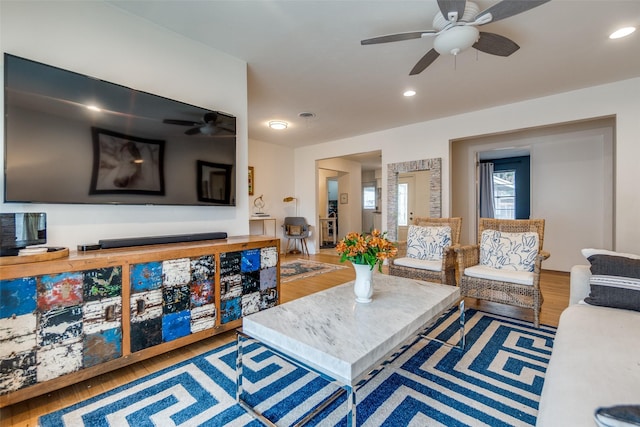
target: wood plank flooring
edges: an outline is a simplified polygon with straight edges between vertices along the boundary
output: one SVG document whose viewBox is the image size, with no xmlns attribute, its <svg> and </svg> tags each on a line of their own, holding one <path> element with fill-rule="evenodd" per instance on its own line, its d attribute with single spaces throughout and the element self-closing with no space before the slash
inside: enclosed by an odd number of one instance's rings
<svg viewBox="0 0 640 427">
<path fill-rule="evenodd" d="M 35 427 L 39 416 L 74 404 L 184 360 L 198 355 L 235 339 L 235 333 L 230 331 L 211 338 L 192 344 L 135 364 L 125 367 L 47 394 L 40 396 L 0 409 L 0 426 L 22 426 Z M 569 295 L 569 274 L 561 272 L 543 271 L 541 278 L 542 291 L 545 298 L 541 314 L 541 323 L 545 325 L 557 326 L 560 314 L 568 305 Z M 329 273 L 281 284 L 281 301 L 285 302 L 355 279 L 353 268 L 344 268 Z M 467 308 L 471 307 L 490 312 L 531 321 L 533 317 L 531 310 L 469 299 L 465 301 Z M 318 254 L 308 257 L 312 260 L 340 265 L 338 255 Z M 294 260 L 291 255 L 281 261 Z"/>
</svg>

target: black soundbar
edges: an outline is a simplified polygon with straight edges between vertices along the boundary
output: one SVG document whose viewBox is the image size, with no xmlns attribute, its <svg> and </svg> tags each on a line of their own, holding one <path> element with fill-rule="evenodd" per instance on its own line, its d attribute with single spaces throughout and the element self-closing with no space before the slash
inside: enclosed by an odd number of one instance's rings
<svg viewBox="0 0 640 427">
<path fill-rule="evenodd" d="M 209 232 L 207 233 L 201 233 L 181 235 L 158 236 L 148 237 L 139 237 L 112 239 L 107 239 L 99 240 L 98 243 L 101 249 L 106 249 L 136 246 L 172 243 L 190 242 L 197 241 L 227 239 L 227 232 Z"/>
</svg>

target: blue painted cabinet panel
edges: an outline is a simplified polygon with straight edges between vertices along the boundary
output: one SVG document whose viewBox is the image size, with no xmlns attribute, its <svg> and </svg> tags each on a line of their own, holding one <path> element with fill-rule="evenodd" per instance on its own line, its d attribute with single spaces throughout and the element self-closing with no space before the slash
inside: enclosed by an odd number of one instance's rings
<svg viewBox="0 0 640 427">
<path fill-rule="evenodd" d="M 34 312 L 36 308 L 36 279 L 33 277 L 27 277 L 10 280 L 5 280 L 1 281 L 0 292 L 0 318 L 8 318 Z"/>
<path fill-rule="evenodd" d="M 220 281 L 221 287 L 220 320 L 222 324 L 231 322 L 250 314 L 276 305 L 278 300 L 277 291 L 277 275 L 278 253 L 276 246 L 263 248 L 224 253 L 220 255 Z"/>
<path fill-rule="evenodd" d="M 136 264 L 130 265 L 130 281 L 132 293 L 137 292 L 141 292 L 161 288 L 162 284 L 162 262 L 149 262 L 151 263 Z"/>
<path fill-rule="evenodd" d="M 215 256 L 207 255 L 198 257 L 173 259 L 142 264 L 131 265 L 131 296 L 130 303 L 131 311 L 130 348 L 133 353 L 165 342 L 169 342 L 215 326 L 216 322 L 215 297 Z"/>
</svg>

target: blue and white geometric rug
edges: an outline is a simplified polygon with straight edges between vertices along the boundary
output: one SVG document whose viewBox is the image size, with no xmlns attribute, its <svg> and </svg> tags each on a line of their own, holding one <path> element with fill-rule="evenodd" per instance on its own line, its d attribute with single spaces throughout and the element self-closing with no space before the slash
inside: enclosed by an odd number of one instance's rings
<svg viewBox="0 0 640 427">
<path fill-rule="evenodd" d="M 390 365 L 371 376 L 357 391 L 357 426 L 524 426 L 535 425 L 539 398 L 555 335 L 555 328 L 543 326 L 536 330 L 530 323 L 467 309 L 466 316 L 467 347 L 464 352 L 444 346 L 438 342 L 421 338 L 403 350 Z M 235 342 L 69 407 L 41 417 L 39 421 L 42 427 L 79 426 L 262 426 L 237 404 L 235 398 Z M 250 394 L 244 398 L 278 426 L 293 425 L 336 388 L 316 375 L 288 363 L 256 343 L 244 346 L 243 370 L 245 390 Z M 344 395 L 311 421 L 309 425 L 345 425 L 346 404 Z M 454 310 L 432 327 L 431 335 L 443 339 L 456 339 L 458 312 Z"/>
</svg>

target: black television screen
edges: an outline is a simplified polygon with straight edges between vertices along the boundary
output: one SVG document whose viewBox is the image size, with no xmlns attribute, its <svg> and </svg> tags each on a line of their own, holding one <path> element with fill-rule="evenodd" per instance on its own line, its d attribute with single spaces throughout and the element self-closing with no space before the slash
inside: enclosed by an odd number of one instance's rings
<svg viewBox="0 0 640 427">
<path fill-rule="evenodd" d="M 191 105 L 4 53 L 5 93 L 5 202 L 40 203 L 195 205 L 236 206 L 236 119 L 232 115 Z"/>
</svg>

